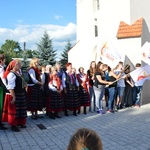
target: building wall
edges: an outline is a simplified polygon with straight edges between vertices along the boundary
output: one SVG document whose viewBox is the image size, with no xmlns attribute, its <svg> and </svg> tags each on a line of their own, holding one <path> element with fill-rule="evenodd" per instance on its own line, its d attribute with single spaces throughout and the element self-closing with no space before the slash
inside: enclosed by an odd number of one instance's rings
<svg viewBox="0 0 150 150">
<path fill-rule="evenodd" d="M 77 8 L 77 41 L 80 40 L 84 39 L 86 37 L 93 37 L 94 35 L 94 27 L 93 23 L 94 25 L 93 12 L 93 0 L 77 0 L 76 6 Z"/>
<path fill-rule="evenodd" d="M 130 14 L 130 0 L 112 0 L 100 0 L 99 9 L 100 10 L 96 10 L 96 5 L 95 1 L 97 0 L 77 0 L 77 41 L 88 37 L 93 37 L 95 36 L 94 31 L 94 25 L 98 25 L 99 37 L 103 38 L 108 39 L 116 37 L 116 35 L 120 21 L 125 21 L 125 22 L 130 24 L 130 19 L 131 21 Z"/>
<path fill-rule="evenodd" d="M 100 0 L 100 9 L 98 14 L 99 14 L 98 18 L 99 34 L 100 38 L 105 39 L 111 40 L 115 38 L 116 38 L 116 36 L 118 28 L 119 25 L 122 20 L 126 22 L 126 23 L 130 23 L 130 0 Z"/>
<path fill-rule="evenodd" d="M 150 0 L 130 0 L 130 5 L 131 5 L 130 9 L 131 13 L 131 23 L 136 22 L 134 21 L 142 17 L 144 18 L 146 22 L 148 27 L 150 28 L 150 18 L 149 14 L 150 10 Z"/>
<path fill-rule="evenodd" d="M 133 38 L 121 39 L 118 40 L 116 45 L 118 50 L 120 50 L 123 54 L 127 55 L 134 65 L 137 63 L 141 63 L 141 53 L 142 55 L 141 50 L 141 37 L 137 38 Z"/>
<path fill-rule="evenodd" d="M 99 61 L 100 55 L 97 53 L 98 49 L 98 45 L 105 42 L 110 42 L 115 44 L 117 49 L 123 53 L 124 53 L 132 60 L 134 64 L 141 61 L 139 56 L 141 47 L 146 41 L 150 41 L 150 36 L 149 32 L 150 24 L 150 19 L 148 11 L 150 5 L 150 0 L 100 0 L 99 10 L 96 9 L 96 5 L 95 0 L 77 0 L 77 41 L 81 41 L 75 46 L 74 46 L 68 54 L 70 63 L 71 61 L 74 67 L 78 68 L 82 66 L 88 69 L 90 62 L 94 60 Z M 139 38 L 117 39 L 116 37 L 120 21 L 124 21 L 125 23 L 130 24 L 134 23 L 134 22 L 141 17 L 145 19 L 143 23 L 143 29 L 142 36 Z M 98 25 L 98 38 L 97 42 L 92 42 L 96 40 L 94 32 L 94 25 Z"/>
<path fill-rule="evenodd" d="M 68 53 L 68 61 L 72 63 L 73 67 L 75 67 L 77 69 L 82 66 L 82 68 L 83 66 L 86 72 L 89 68 L 91 60 L 92 61 L 96 61 L 97 59 L 97 47 L 94 40 L 95 39 L 87 38 L 85 40 L 81 40 L 78 42 L 77 43 Z"/>
</svg>

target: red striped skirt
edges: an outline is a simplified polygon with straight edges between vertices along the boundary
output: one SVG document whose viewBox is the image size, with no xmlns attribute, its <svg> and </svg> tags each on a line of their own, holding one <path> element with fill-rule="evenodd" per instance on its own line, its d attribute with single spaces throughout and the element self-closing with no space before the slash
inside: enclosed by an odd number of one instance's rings
<svg viewBox="0 0 150 150">
<path fill-rule="evenodd" d="M 8 124 L 14 126 L 21 125 L 25 125 L 26 123 L 26 118 L 16 118 L 16 106 L 14 103 L 13 105 L 10 103 L 12 99 L 12 96 L 8 93 L 6 93 L 5 98 L 2 117 L 2 122 L 8 122 Z"/>
</svg>

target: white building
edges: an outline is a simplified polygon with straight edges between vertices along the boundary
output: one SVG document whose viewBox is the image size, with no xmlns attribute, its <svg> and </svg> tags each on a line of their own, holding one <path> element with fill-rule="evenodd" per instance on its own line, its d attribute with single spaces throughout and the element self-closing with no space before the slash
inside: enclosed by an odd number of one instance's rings
<svg viewBox="0 0 150 150">
<path fill-rule="evenodd" d="M 77 20 L 77 42 L 74 46 L 68 53 L 69 58 L 69 62 L 72 62 L 74 67 L 78 69 L 81 65 L 86 69 L 88 69 L 90 62 L 94 60 L 99 61 L 100 56 L 97 52 L 98 47 L 99 43 L 110 42 L 114 44 L 117 49 L 128 56 L 133 62 L 133 63 L 140 62 L 141 57 L 140 51 L 141 47 L 146 41 L 150 42 L 150 35 L 149 31 L 150 27 L 150 19 L 149 14 L 150 10 L 149 8 L 150 4 L 150 0 L 76 0 Z"/>
</svg>

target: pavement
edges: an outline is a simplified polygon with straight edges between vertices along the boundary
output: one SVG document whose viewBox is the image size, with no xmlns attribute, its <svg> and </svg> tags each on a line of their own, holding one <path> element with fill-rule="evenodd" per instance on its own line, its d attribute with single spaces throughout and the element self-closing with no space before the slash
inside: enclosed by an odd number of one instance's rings
<svg viewBox="0 0 150 150">
<path fill-rule="evenodd" d="M 81 114 L 77 116 L 73 116 L 71 111 L 68 117 L 61 114 L 63 118 L 53 120 L 49 118 L 42 112 L 43 118 L 39 118 L 36 120 L 32 120 L 28 112 L 27 124 L 27 128 L 19 130 L 22 132 L 13 132 L 10 127 L 6 122 L 5 125 L 8 129 L 4 131 L 0 129 L 0 150 L 66 150 L 69 140 L 72 135 L 76 129 L 84 127 L 92 129 L 97 132 L 100 136 L 102 140 L 104 150 L 150 150 L 150 103 L 139 108 L 129 108 L 121 110 L 115 113 L 107 113 L 102 115 L 100 114 L 88 112 L 87 115 L 81 113 Z M 44 126 L 46 129 L 41 130 L 37 125 Z"/>
</svg>

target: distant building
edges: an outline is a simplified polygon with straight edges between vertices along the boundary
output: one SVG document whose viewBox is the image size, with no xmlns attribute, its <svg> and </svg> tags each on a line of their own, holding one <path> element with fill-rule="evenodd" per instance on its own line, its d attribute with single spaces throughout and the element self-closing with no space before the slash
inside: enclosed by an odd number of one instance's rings
<svg viewBox="0 0 150 150">
<path fill-rule="evenodd" d="M 90 62 L 93 60 L 99 61 L 100 56 L 97 52 L 99 47 L 99 43 L 108 42 L 114 43 L 114 44 L 118 50 L 125 54 L 131 59 L 134 64 L 141 61 L 140 51 L 142 46 L 146 41 L 150 42 L 150 35 L 149 31 L 150 27 L 150 19 L 149 15 L 150 11 L 149 7 L 150 5 L 150 0 L 76 0 L 77 20 L 77 42 L 72 49 L 68 52 L 68 56 L 69 62 L 72 62 L 74 67 L 78 68 L 81 66 L 85 67 L 85 69 L 88 69 Z"/>
</svg>

